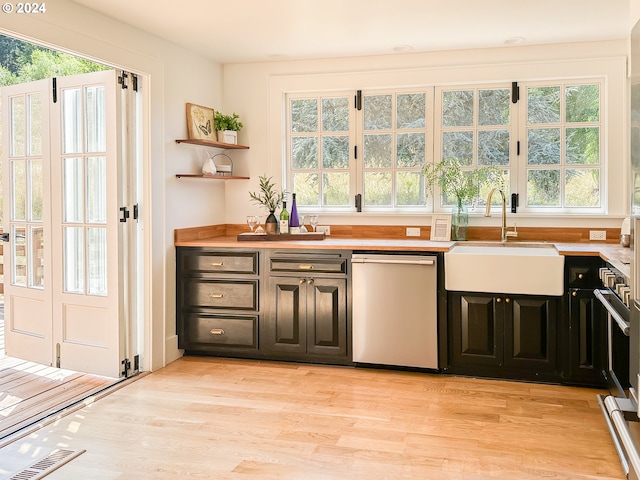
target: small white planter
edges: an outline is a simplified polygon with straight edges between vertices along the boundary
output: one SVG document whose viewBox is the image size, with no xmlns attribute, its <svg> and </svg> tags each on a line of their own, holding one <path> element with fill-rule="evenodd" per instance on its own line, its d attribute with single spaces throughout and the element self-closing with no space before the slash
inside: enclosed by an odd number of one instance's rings
<svg viewBox="0 0 640 480">
<path fill-rule="evenodd" d="M 217 130 L 217 138 L 219 142 L 231 144 L 237 144 L 237 131 L 228 130 L 224 130 L 224 131 L 219 130 L 218 132 Z"/>
</svg>

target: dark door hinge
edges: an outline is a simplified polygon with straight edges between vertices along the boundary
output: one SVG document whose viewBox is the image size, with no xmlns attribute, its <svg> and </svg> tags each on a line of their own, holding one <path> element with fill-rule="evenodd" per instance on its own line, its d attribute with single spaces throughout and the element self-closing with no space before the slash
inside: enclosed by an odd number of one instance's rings
<svg viewBox="0 0 640 480">
<path fill-rule="evenodd" d="M 517 208 L 519 205 L 519 195 L 516 193 L 512 193 L 511 196 L 511 212 L 513 213 L 517 213 Z"/>
<path fill-rule="evenodd" d="M 520 97 L 520 87 L 519 87 L 517 82 L 512 82 L 512 103 L 514 103 L 514 104 L 518 102 Z"/>
<path fill-rule="evenodd" d="M 133 91 L 138 92 L 138 76 L 134 74 L 131 74 L 132 79 Z"/>
<path fill-rule="evenodd" d="M 362 110 L 362 92 L 361 90 L 357 90 L 355 97 L 355 108 L 358 110 Z"/>
<path fill-rule="evenodd" d="M 139 216 L 139 208 L 138 204 L 134 204 L 133 209 L 133 218 L 134 220 L 138 220 Z"/>
<path fill-rule="evenodd" d="M 118 82 L 121 86 L 122 89 L 126 89 L 128 88 L 127 81 L 128 74 L 126 72 L 122 71 L 120 76 L 118 76 Z"/>
<path fill-rule="evenodd" d="M 517 153 L 516 151 L 517 156 L 521 155 L 520 154 L 520 147 L 521 149 L 520 141 L 517 141 L 516 144 Z"/>
<path fill-rule="evenodd" d="M 354 145 L 354 159 L 357 159 L 358 157 L 358 152 L 357 147 L 358 149 L 357 145 Z"/>
<path fill-rule="evenodd" d="M 130 369 L 131 369 L 131 363 L 129 359 L 126 358 L 120 362 L 123 366 L 123 369 L 121 373 L 122 377 L 128 378 Z"/>
<path fill-rule="evenodd" d="M 52 97 L 53 103 L 57 103 L 57 78 L 55 77 L 53 77 L 52 82 Z"/>
<path fill-rule="evenodd" d="M 129 210 L 125 207 L 121 207 L 120 206 L 119 211 L 122 212 L 122 217 L 120 218 L 120 222 L 123 223 L 127 222 L 128 217 L 129 219 L 130 214 Z"/>
<path fill-rule="evenodd" d="M 356 194 L 355 197 L 355 207 L 357 212 L 361 212 L 362 210 L 362 199 L 361 194 Z"/>
</svg>

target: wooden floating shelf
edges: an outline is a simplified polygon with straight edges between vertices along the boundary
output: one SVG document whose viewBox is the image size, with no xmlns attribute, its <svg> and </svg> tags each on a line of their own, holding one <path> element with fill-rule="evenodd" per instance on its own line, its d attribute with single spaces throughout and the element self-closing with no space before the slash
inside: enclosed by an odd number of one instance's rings
<svg viewBox="0 0 640 480">
<path fill-rule="evenodd" d="M 215 141 L 200 140 L 190 139 L 178 139 L 174 141 L 179 144 L 180 143 L 184 143 L 201 146 L 218 148 L 225 149 L 249 149 L 249 146 L 219 142 Z"/>
<path fill-rule="evenodd" d="M 201 178 L 210 179 L 233 180 L 247 180 L 251 178 L 244 176 L 224 175 L 214 175 L 192 174 L 176 174 L 177 179 L 183 177 L 190 178 Z"/>
</svg>

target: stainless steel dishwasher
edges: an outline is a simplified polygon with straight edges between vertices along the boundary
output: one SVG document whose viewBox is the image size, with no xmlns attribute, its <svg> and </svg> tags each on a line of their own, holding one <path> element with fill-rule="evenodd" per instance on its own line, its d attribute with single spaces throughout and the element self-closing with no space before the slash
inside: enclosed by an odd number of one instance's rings
<svg viewBox="0 0 640 480">
<path fill-rule="evenodd" d="M 370 254 L 353 254 L 352 259 L 353 322 L 353 362 L 363 363 L 436 369 L 438 365 L 437 312 L 437 256 Z"/>
</svg>

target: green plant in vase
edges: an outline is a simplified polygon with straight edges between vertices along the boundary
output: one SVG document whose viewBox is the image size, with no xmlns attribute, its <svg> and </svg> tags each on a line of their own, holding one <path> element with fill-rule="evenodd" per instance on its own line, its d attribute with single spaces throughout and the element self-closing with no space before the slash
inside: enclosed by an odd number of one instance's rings
<svg viewBox="0 0 640 480">
<path fill-rule="evenodd" d="M 286 192 L 277 191 L 271 177 L 259 176 L 259 184 L 260 188 L 259 192 L 249 192 L 250 199 L 254 203 L 265 207 L 270 212 L 265 221 L 265 232 L 268 234 L 278 234 L 278 220 L 275 215 L 275 211 L 279 208 L 285 198 Z"/>
<path fill-rule="evenodd" d="M 239 119 L 239 115 L 235 113 L 229 115 L 216 111 L 214 114 L 214 122 L 215 128 L 218 133 L 218 141 L 228 143 L 237 144 L 237 132 L 241 130 L 244 125 Z"/>
<path fill-rule="evenodd" d="M 438 185 L 446 200 L 455 202 L 452 211 L 452 240 L 467 240 L 468 212 L 467 205 L 473 203 L 478 196 L 483 186 L 491 183 L 502 184 L 502 178 L 500 169 L 494 165 L 478 167 L 471 169 L 464 169 L 462 163 L 456 159 L 444 159 L 437 163 L 426 163 L 422 170 L 424 176 L 427 192 L 432 189 L 434 185 Z"/>
</svg>

